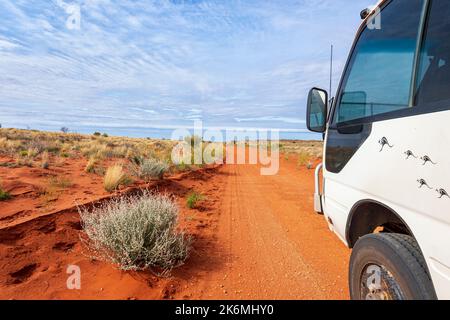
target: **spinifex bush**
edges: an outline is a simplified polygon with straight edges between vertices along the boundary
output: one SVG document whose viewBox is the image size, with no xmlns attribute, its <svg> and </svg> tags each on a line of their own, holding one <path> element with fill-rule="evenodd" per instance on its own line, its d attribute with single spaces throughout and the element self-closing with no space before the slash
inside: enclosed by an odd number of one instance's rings
<svg viewBox="0 0 450 320">
<path fill-rule="evenodd" d="M 84 171 L 87 173 L 93 173 L 95 171 L 95 167 L 97 163 L 98 162 L 96 157 L 92 156 L 91 156 L 88 161 L 87 163 Z"/>
<path fill-rule="evenodd" d="M 44 151 L 42 154 L 41 159 L 41 168 L 46 169 L 50 168 L 49 167 L 49 155 L 48 151 Z"/>
<path fill-rule="evenodd" d="M 307 165 L 311 158 L 311 155 L 309 153 L 305 152 L 300 152 L 298 155 L 298 166 L 307 166 Z"/>
<path fill-rule="evenodd" d="M 184 263 L 188 256 L 191 239 L 182 232 L 177 232 L 178 209 L 175 203 L 166 196 L 156 195 L 145 192 L 140 196 L 132 196 L 114 199 L 91 211 L 84 209 L 79 209 L 82 225 L 87 238 L 82 237 L 96 258 L 111 261 L 116 264 L 123 270 L 141 270 L 149 268 L 164 273 Z"/>
<path fill-rule="evenodd" d="M 104 187 L 106 191 L 111 192 L 115 190 L 128 179 L 121 165 L 115 165 L 110 167 L 106 170 L 106 172 L 104 178 Z"/>
<path fill-rule="evenodd" d="M 166 171 L 167 171 L 169 167 L 166 163 L 150 158 L 146 159 L 142 158 L 136 158 L 130 166 L 130 170 L 132 174 L 146 181 L 153 179 L 161 179 Z"/>
</svg>

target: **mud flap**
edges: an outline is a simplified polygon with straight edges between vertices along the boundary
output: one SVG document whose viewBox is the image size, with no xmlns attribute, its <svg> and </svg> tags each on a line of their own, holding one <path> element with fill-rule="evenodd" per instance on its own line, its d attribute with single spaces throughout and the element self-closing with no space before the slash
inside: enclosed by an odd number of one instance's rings
<svg viewBox="0 0 450 320">
<path fill-rule="evenodd" d="M 320 173 L 323 167 L 322 163 L 316 167 L 315 174 L 315 183 L 314 202 L 314 209 L 317 213 L 322 214 L 323 214 L 322 197 L 320 190 Z"/>
</svg>

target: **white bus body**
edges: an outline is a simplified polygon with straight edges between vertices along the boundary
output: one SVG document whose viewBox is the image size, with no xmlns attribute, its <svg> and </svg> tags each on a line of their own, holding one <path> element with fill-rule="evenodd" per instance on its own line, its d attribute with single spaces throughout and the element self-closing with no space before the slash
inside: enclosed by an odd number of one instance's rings
<svg viewBox="0 0 450 320">
<path fill-rule="evenodd" d="M 328 95 L 324 90 L 312 88 L 308 102 L 308 129 L 324 133 L 324 163 L 316 169 L 315 210 L 324 214 L 331 230 L 349 247 L 353 249 L 349 276 L 351 297 L 357 299 L 450 299 L 450 44 L 450 0 L 392 0 L 382 2 L 365 20 L 358 33 L 334 101 L 328 107 Z M 381 27 L 372 31 L 367 25 L 373 18 L 380 18 Z"/>
</svg>

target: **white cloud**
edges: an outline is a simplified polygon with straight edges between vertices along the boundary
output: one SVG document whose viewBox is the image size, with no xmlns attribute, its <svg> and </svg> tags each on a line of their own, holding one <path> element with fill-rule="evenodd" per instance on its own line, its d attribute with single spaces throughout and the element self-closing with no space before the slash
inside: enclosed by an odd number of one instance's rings
<svg viewBox="0 0 450 320">
<path fill-rule="evenodd" d="M 133 126 L 139 117 L 147 126 L 149 121 L 155 126 L 169 126 L 184 125 L 193 119 L 202 119 L 211 126 L 221 125 L 234 126 L 236 122 L 251 126 L 263 124 L 276 126 L 282 123 L 290 130 L 304 129 L 303 117 L 305 98 L 309 87 L 328 83 L 328 50 L 330 41 L 337 43 L 337 74 L 342 67 L 358 21 L 359 10 L 345 0 L 259 1 L 254 0 L 146 1 L 81 0 L 65 1 L 81 4 L 81 30 L 68 30 L 65 26 L 67 14 L 58 4 L 56 0 L 35 2 L 4 0 L 0 4 L 0 70 L 0 120 L 16 126 L 58 126 L 62 123 L 105 125 L 105 121 L 97 121 L 97 116 L 105 117 L 119 126 Z"/>
</svg>

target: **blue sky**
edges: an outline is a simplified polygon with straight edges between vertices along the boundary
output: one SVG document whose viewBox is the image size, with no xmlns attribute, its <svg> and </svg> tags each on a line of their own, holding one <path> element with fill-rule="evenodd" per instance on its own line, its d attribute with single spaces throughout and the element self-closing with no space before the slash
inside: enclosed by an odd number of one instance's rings
<svg viewBox="0 0 450 320">
<path fill-rule="evenodd" d="M 206 128 L 274 128 L 301 133 L 305 128 L 304 114 L 307 92 L 312 85 L 328 88 L 329 48 L 332 42 L 335 47 L 335 88 L 359 22 L 359 11 L 377 1 L 329 0 L 268 1 L 258 0 L 196 0 L 122 1 L 104 0 L 52 1 L 0 0 L 0 123 L 5 127 L 57 130 L 64 125 L 77 132 L 106 131 L 113 134 L 145 135 L 146 130 L 154 130 L 191 127 L 195 119 L 202 119 Z M 65 9 L 70 4 L 80 5 L 80 29 L 67 29 L 66 22 L 70 15 Z"/>
</svg>

